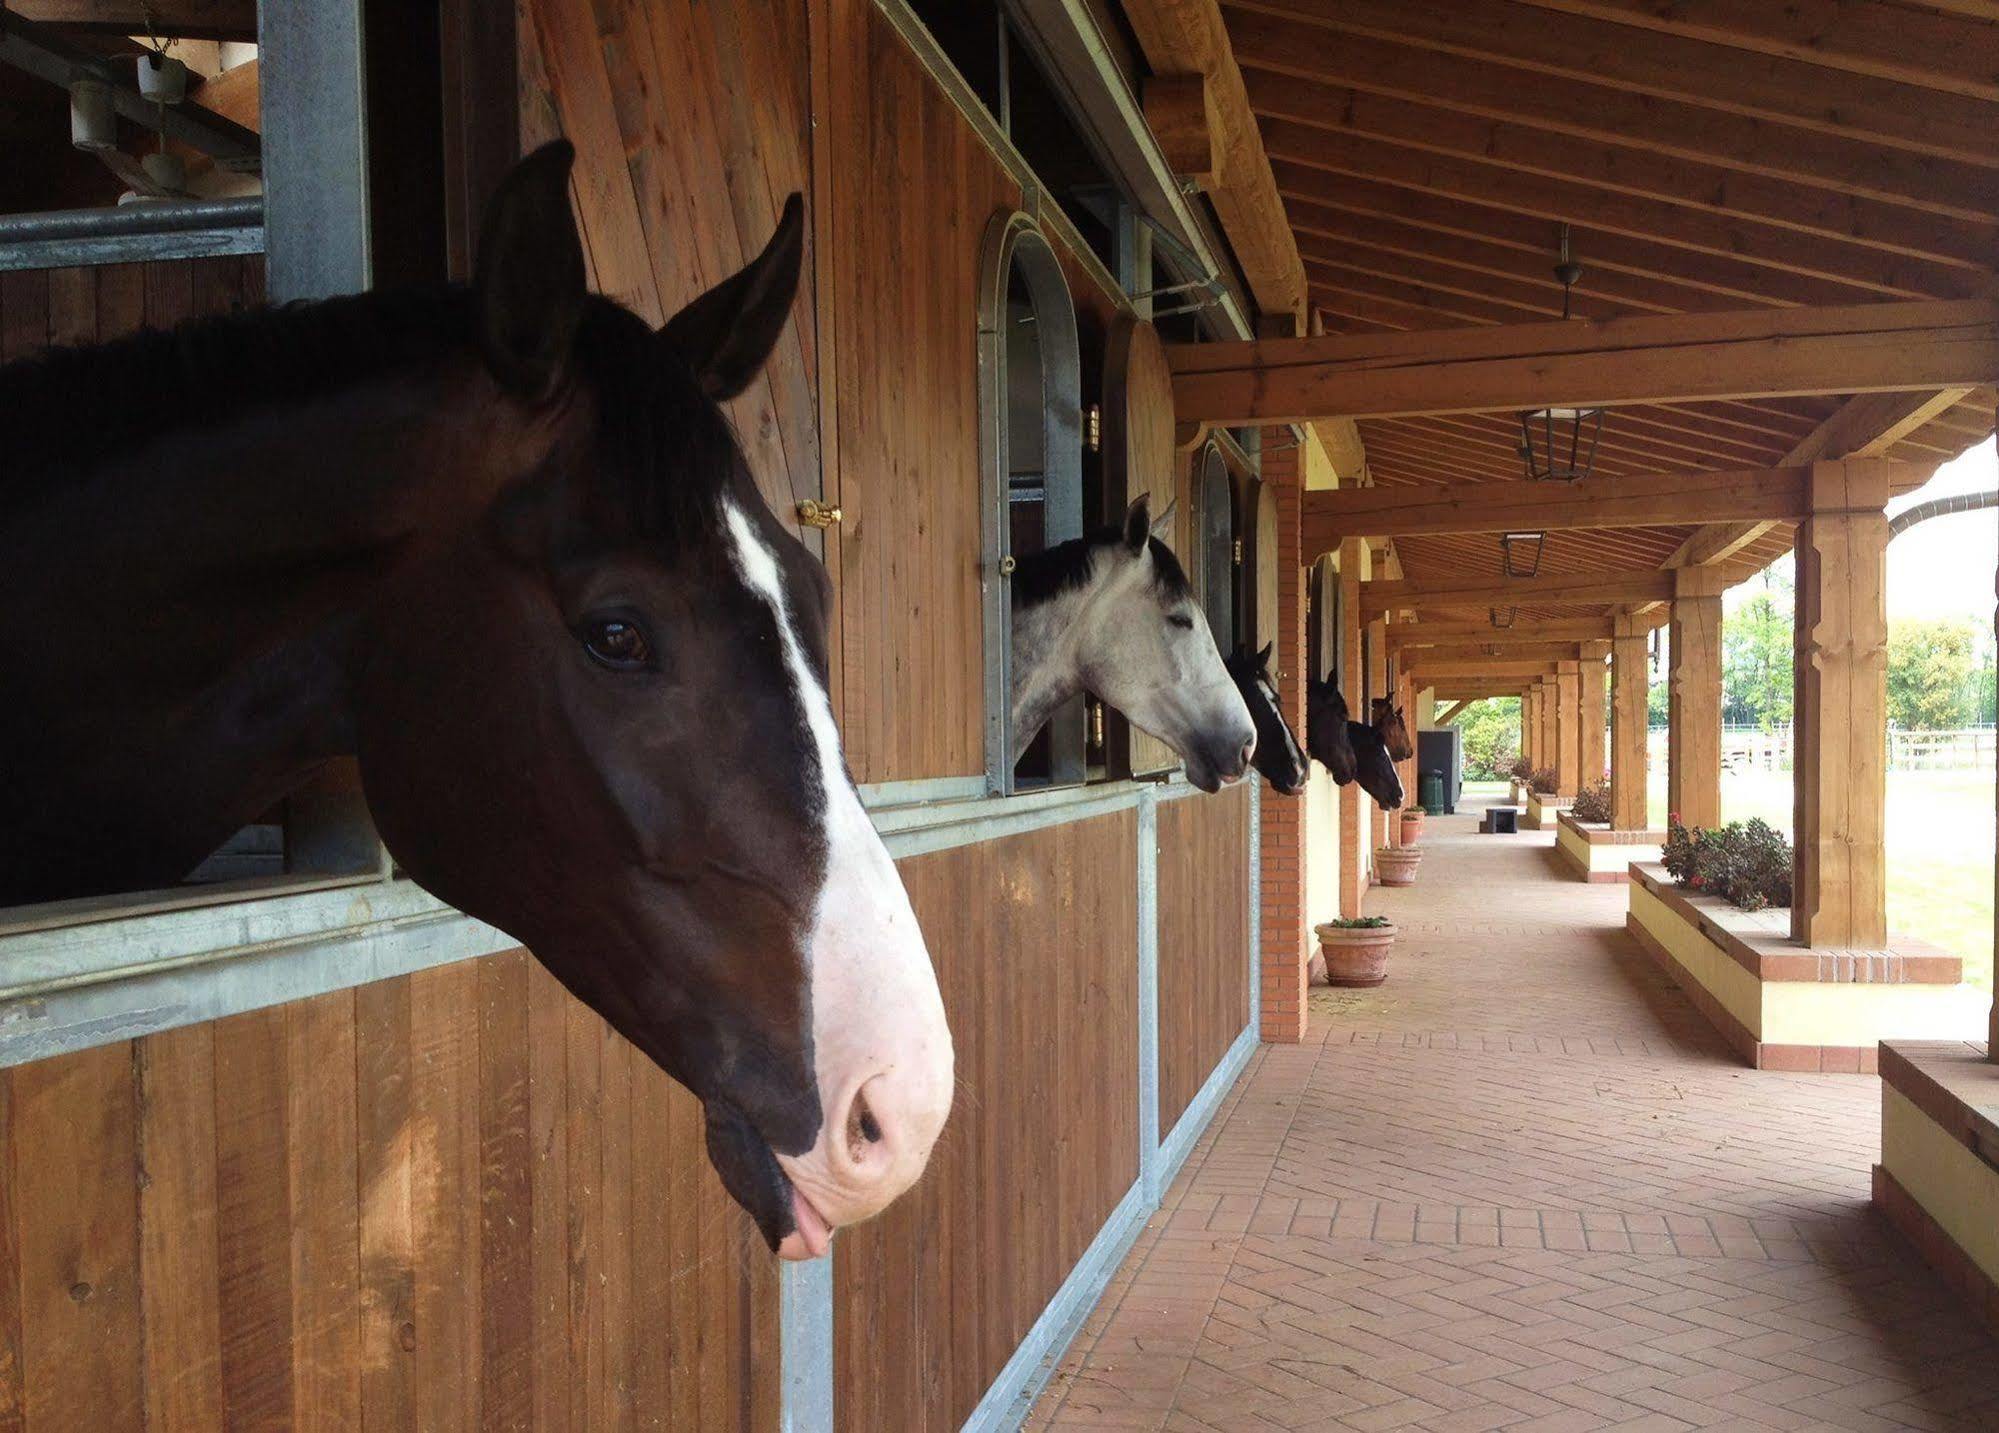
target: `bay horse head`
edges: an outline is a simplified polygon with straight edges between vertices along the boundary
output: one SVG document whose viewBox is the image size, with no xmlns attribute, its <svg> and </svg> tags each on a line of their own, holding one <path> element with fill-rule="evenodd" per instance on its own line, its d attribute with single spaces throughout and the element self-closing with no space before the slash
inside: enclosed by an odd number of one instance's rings
<svg viewBox="0 0 1999 1433">
<path fill-rule="evenodd" d="M 1402 711 L 1389 698 L 1373 698 L 1371 712 L 1371 725 L 1382 740 L 1393 761 L 1407 761 L 1415 755 L 1415 749 L 1406 725 Z"/>
<path fill-rule="evenodd" d="M 1325 766 L 1337 784 L 1344 786 L 1355 778 L 1356 753 L 1349 737 L 1350 719 L 1348 705 L 1330 673 L 1327 678 L 1310 680 L 1307 692 L 1307 743 L 1310 756 Z"/>
<path fill-rule="evenodd" d="M 1154 521 L 1145 495 L 1130 505 L 1122 524 L 1022 557 L 1013 576 L 1009 679 L 1016 761 L 1055 710 L 1082 690 L 1095 695 L 1173 749 L 1184 760 L 1190 782 L 1209 793 L 1242 777 L 1257 746 L 1257 732 L 1179 562 L 1157 535 L 1169 525 L 1172 505 Z"/>
<path fill-rule="evenodd" d="M 1257 742 L 1253 765 L 1281 795 L 1302 794 L 1309 776 L 1308 763 L 1284 715 L 1268 666 L 1275 644 L 1268 644 L 1255 654 L 1239 647 L 1224 663 L 1251 716 L 1256 732 Z"/>
<path fill-rule="evenodd" d="M 1376 728 L 1351 721 L 1348 726 L 1349 740 L 1355 756 L 1355 778 L 1366 793 L 1385 811 L 1395 811 L 1403 805 L 1405 797 L 1404 788 L 1394 762 Z"/>
<path fill-rule="evenodd" d="M 472 287 L 370 294 L 222 319 L 0 376 L 0 427 L 36 433 L 35 407 L 99 370 L 188 383 L 182 431 L 108 438 L 70 423 L 67 479 L 0 529 L 0 652 L 14 695 L 0 721 L 1 826 L 14 825 L 10 800 L 60 815 L 48 850 L 118 851 L 114 880 L 177 880 L 224 836 L 342 755 L 355 757 L 375 825 L 398 866 L 432 893 L 522 942 L 560 982 L 703 1102 L 708 1153 L 723 1183 L 783 1256 L 820 1255 L 834 1228 L 875 1214 L 918 1178 L 947 1117 L 954 1085 L 952 1044 L 934 971 L 904 887 L 850 780 L 828 695 L 829 582 L 821 564 L 766 507 L 720 404 L 752 384 L 787 324 L 802 269 L 802 202 L 792 195 L 764 252 L 660 327 L 590 291 L 568 191 L 573 149 L 556 141 L 519 162 L 488 207 Z M 107 873 L 8 860 L 14 900 L 83 892 Z M 61 665 L 60 613 L 133 612 L 82 664 Z M 30 763 L 17 753 L 30 722 L 69 744 Z"/>
</svg>

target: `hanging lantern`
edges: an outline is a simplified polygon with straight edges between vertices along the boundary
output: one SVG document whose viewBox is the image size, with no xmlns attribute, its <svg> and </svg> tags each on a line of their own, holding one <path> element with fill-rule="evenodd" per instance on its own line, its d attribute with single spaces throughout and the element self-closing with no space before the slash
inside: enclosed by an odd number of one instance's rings
<svg viewBox="0 0 1999 1433">
<path fill-rule="evenodd" d="M 1498 607 L 1489 608 L 1489 619 L 1492 627 L 1497 630 L 1507 630 L 1513 627 L 1517 619 L 1517 607 L 1509 607 L 1506 611 L 1505 619 L 1501 621 L 1501 613 Z"/>
<path fill-rule="evenodd" d="M 1521 440 L 1518 450 L 1529 481 L 1554 481 L 1575 482 L 1590 476 L 1604 417 L 1604 409 L 1552 406 L 1520 412 Z M 1563 320 L 1570 318 L 1572 285 L 1581 277 L 1582 266 L 1571 258 L 1570 229 L 1565 223 L 1560 230 L 1560 259 L 1553 271 L 1563 287 Z"/>
<path fill-rule="evenodd" d="M 1546 532 L 1508 532 L 1501 535 L 1502 562 L 1504 575 L 1509 578 L 1531 578 L 1537 575 L 1545 545 Z M 1523 558 L 1516 557 L 1516 553 L 1525 554 L 1531 544 L 1532 560 L 1522 567 Z"/>
</svg>

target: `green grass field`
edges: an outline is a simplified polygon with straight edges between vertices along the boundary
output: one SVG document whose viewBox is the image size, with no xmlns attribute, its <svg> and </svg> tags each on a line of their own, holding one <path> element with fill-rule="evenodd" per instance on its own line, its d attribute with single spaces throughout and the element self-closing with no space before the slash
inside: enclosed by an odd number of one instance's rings
<svg viewBox="0 0 1999 1433">
<path fill-rule="evenodd" d="M 1988 772 L 1891 772 L 1888 779 L 1888 859 L 1890 930 L 1925 940 L 1958 954 L 1964 960 L 1968 982 L 1991 990 L 1994 919 L 1994 776 Z M 1726 822 L 1759 817 L 1788 835 L 1792 824 L 1792 784 L 1789 772 L 1740 772 L 1723 774 L 1722 813 Z M 1663 771 L 1653 770 L 1649 804 L 1652 822 L 1663 826 L 1666 814 Z"/>
</svg>

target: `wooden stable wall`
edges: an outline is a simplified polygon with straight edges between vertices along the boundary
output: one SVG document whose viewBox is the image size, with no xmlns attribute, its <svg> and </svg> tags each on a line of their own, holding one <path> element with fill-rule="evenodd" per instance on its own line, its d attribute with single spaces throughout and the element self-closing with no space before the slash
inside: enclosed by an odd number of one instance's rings
<svg viewBox="0 0 1999 1433">
<path fill-rule="evenodd" d="M 189 317 L 219 313 L 261 302 L 263 295 L 263 264 L 261 255 L 50 270 L 19 270 L 0 273 L 0 363 L 28 356 L 48 346 L 99 342 L 129 334 L 143 326 L 169 327 Z"/>
<path fill-rule="evenodd" d="M 35 1429 L 595 1427 L 773 1428 L 777 1417 L 777 1269 L 706 1164 L 700 1106 L 519 951 L 0 1071 L 0 1427 Z"/>
<path fill-rule="evenodd" d="M 956 1429 L 974 1406 L 1138 1175 L 1137 820 L 1127 811 L 906 860 L 900 867 L 939 973 L 956 1047 L 958 1091 L 950 1122 L 921 1184 L 877 1220 L 840 1234 L 835 1253 L 836 1406 L 842 1427 L 854 1429 Z"/>
<path fill-rule="evenodd" d="M 1160 1029 L 1159 1135 L 1163 1139 L 1185 1111 L 1207 1077 L 1249 1022 L 1249 993 L 1245 965 L 1249 941 L 1249 801 L 1246 788 L 1239 785 L 1215 796 L 1189 798 L 1162 804 L 1158 814 L 1158 952 Z"/>
</svg>

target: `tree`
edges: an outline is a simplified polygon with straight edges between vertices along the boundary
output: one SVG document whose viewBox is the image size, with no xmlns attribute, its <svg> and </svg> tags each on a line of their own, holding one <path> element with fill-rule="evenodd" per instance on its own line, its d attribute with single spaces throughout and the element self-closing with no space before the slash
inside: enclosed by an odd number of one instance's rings
<svg viewBox="0 0 1999 1433">
<path fill-rule="evenodd" d="M 1471 703 L 1456 722 L 1462 733 L 1466 779 L 1477 780 L 1504 778 L 1519 752 L 1520 703 L 1517 697 L 1482 699 Z"/>
<path fill-rule="evenodd" d="M 1733 724 L 1754 724 L 1766 733 L 1788 726 L 1792 719 L 1794 695 L 1793 639 L 1794 619 L 1788 581 L 1752 596 L 1726 617 L 1723 628 L 1724 721 Z"/>
<path fill-rule="evenodd" d="M 1948 730 L 1964 726 L 1972 715 L 1975 625 L 1967 619 L 1929 619 L 1891 622 L 1888 647 L 1888 710 L 1891 723 L 1908 730 Z"/>
</svg>

